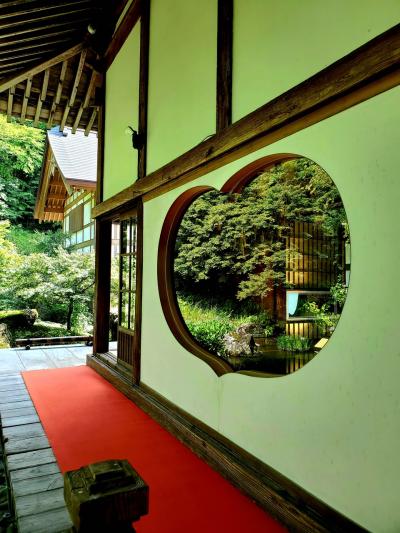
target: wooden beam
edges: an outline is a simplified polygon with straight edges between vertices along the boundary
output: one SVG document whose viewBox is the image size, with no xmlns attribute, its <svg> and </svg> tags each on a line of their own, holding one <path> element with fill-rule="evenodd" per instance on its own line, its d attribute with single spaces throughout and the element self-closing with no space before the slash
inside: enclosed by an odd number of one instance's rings
<svg viewBox="0 0 400 533">
<path fill-rule="evenodd" d="M 47 1 L 43 2 L 38 2 L 37 0 L 33 0 L 34 4 L 29 7 L 29 3 L 25 2 L 22 9 L 15 9 L 16 7 L 15 3 L 11 4 L 12 9 L 7 12 L 4 9 L 4 5 L 0 5 L 0 21 L 7 18 L 11 18 L 19 16 L 32 14 L 31 19 L 24 17 L 24 23 L 30 22 L 34 22 L 37 20 L 36 15 L 41 12 L 45 11 L 49 11 L 62 8 L 64 14 L 73 12 L 77 9 L 66 11 L 66 7 L 82 6 L 85 4 L 92 4 L 91 0 L 80 0 L 78 4 L 76 1 L 63 2 L 62 5 L 52 2 Z M 54 12 L 52 16 L 58 16 Z"/>
<path fill-rule="evenodd" d="M 331 116 L 400 84 L 400 26 L 399 24 L 290 90 L 259 108 L 161 168 L 130 186 L 94 209 L 91 215 L 98 216 L 113 210 L 123 202 L 132 200 L 151 192 L 164 192 L 213 170 Z"/>
<path fill-rule="evenodd" d="M 0 50 L 0 57 L 5 55 L 9 58 L 10 53 L 17 54 L 24 51 L 28 51 L 28 54 L 34 51 L 34 49 L 46 46 L 50 46 L 59 44 L 69 40 L 68 37 L 65 37 L 60 39 L 47 39 L 35 44 L 30 43 L 29 45 L 25 45 L 20 47 L 13 47 L 10 49 Z M 21 56 L 24 54 L 20 54 Z"/>
<path fill-rule="evenodd" d="M 63 117 L 60 126 L 60 131 L 63 131 L 68 117 L 69 112 L 75 101 L 76 96 L 80 82 L 85 63 L 87 53 L 87 49 L 83 49 L 81 53 L 76 72 L 71 92 L 70 97 L 64 111 Z"/>
<path fill-rule="evenodd" d="M 93 339 L 93 350 L 97 353 L 104 353 L 108 351 L 109 343 L 109 330 L 110 300 L 111 254 L 111 221 L 104 221 L 102 222 L 96 221 L 95 232 L 96 237 L 95 256 L 95 302 L 94 306 L 95 312 L 95 317 Z"/>
<path fill-rule="evenodd" d="M 148 83 L 149 61 L 150 16 L 150 0 L 142 0 L 142 5 L 140 23 L 140 69 L 139 92 L 138 132 L 142 142 L 142 144 L 138 151 L 138 165 L 137 174 L 139 179 L 143 178 L 146 174 L 147 144 L 147 128 L 148 106 Z"/>
<path fill-rule="evenodd" d="M 137 238 L 136 261 L 135 265 L 136 271 L 136 282 L 135 301 L 135 321 L 134 350 L 133 373 L 132 380 L 135 385 L 140 384 L 141 370 L 141 337 L 142 315 L 142 304 L 143 270 L 143 229 L 144 225 L 143 212 L 143 203 L 140 198 L 137 205 Z"/>
<path fill-rule="evenodd" d="M 66 74 L 68 64 L 68 60 L 64 60 L 62 64 L 61 69 L 60 75 L 58 81 L 57 90 L 51 107 L 49 116 L 47 124 L 47 128 L 51 130 L 54 114 L 58 105 L 60 101 Z"/>
<path fill-rule="evenodd" d="M 37 103 L 35 116 L 33 124 L 35 126 L 37 126 L 40 118 L 40 116 L 42 105 L 46 98 L 47 92 L 50 73 L 50 69 L 47 69 L 44 74 L 42 86 L 40 94 Z"/>
<path fill-rule="evenodd" d="M 85 130 L 85 136 L 88 136 L 92 128 L 98 112 L 99 107 L 95 107 L 93 110 L 91 117 L 89 120 L 89 121 Z"/>
<path fill-rule="evenodd" d="M 98 113 L 98 140 L 97 163 L 97 177 L 96 184 L 95 201 L 96 205 L 103 201 L 104 183 L 104 144 L 105 122 L 105 105 L 106 83 L 106 76 L 103 76 L 103 89 L 101 92 L 101 100 Z"/>
<path fill-rule="evenodd" d="M 80 34 L 85 27 L 86 21 L 87 23 L 90 19 L 89 15 L 79 20 L 70 20 L 62 22 L 52 24 L 48 24 L 39 27 L 35 26 L 30 28 L 22 28 L 17 30 L 13 30 L 6 34 L 1 35 L 1 39 L 6 41 L 7 45 L 10 43 L 10 38 L 15 37 L 22 36 L 15 42 L 27 41 L 26 34 L 36 32 L 42 32 L 37 35 L 39 38 L 43 38 L 43 32 L 53 29 L 56 31 L 58 30 L 62 31 L 61 28 L 66 27 L 72 27 L 75 31 L 80 29 Z"/>
<path fill-rule="evenodd" d="M 107 49 L 104 56 L 104 69 L 108 70 L 133 28 L 140 18 L 142 5 L 142 0 L 133 0 L 123 20 L 112 38 L 112 40 Z"/>
<path fill-rule="evenodd" d="M 47 195 L 47 199 L 50 200 L 65 200 L 67 197 L 66 190 L 65 193 L 50 193 Z"/>
<path fill-rule="evenodd" d="M 9 51 L 7 57 L 0 57 L 0 68 L 2 68 L 11 65 L 23 64 L 25 62 L 30 58 L 31 61 L 37 60 L 37 56 L 42 57 L 50 52 L 54 53 L 54 49 L 50 48 L 45 48 L 47 49 L 35 50 L 29 51 L 22 54 L 12 55 Z"/>
<path fill-rule="evenodd" d="M 216 121 L 216 131 L 218 132 L 229 126 L 232 122 L 232 64 L 233 42 L 233 0 L 218 0 L 218 22 L 217 45 L 217 98 Z"/>
<path fill-rule="evenodd" d="M 31 44 L 36 41 L 40 41 L 40 45 L 43 45 L 43 43 L 46 43 L 49 38 L 57 37 L 57 38 L 63 35 L 74 33 L 79 34 L 79 29 L 74 26 L 66 29 L 48 33 L 49 32 L 42 32 L 36 35 L 29 37 L 24 37 L 22 44 L 20 38 L 12 41 L 9 38 L 5 39 L 3 35 L 0 38 L 0 48 L 8 48 L 14 45 L 19 45 L 28 43 Z M 70 41 L 72 37 L 70 35 L 66 40 Z M 8 49 L 5 53 L 9 53 Z"/>
<path fill-rule="evenodd" d="M 24 124 L 25 119 L 26 111 L 30 94 L 32 85 L 32 78 L 29 78 L 26 83 L 26 87 L 23 99 L 23 103 L 21 113 L 20 122 Z"/>
<path fill-rule="evenodd" d="M 91 76 L 85 95 L 84 99 L 79 109 L 72 129 L 72 133 L 75 133 L 79 125 L 80 120 L 84 110 L 89 106 L 90 101 L 93 91 L 93 90 L 96 85 L 98 77 L 98 73 L 93 70 Z"/>
<path fill-rule="evenodd" d="M 13 105 L 13 97 L 15 93 L 15 87 L 11 87 L 9 90 L 8 98 L 7 111 L 7 122 L 11 122 L 12 113 Z"/>
<path fill-rule="evenodd" d="M 44 62 L 41 62 L 34 66 L 22 72 L 15 76 L 13 76 L 6 80 L 0 81 L 0 93 L 6 90 L 20 82 L 32 77 L 57 64 L 67 60 L 81 52 L 84 48 L 84 43 L 80 43 L 53 57 Z"/>
<path fill-rule="evenodd" d="M 7 21 L 7 18 L 0 16 L 0 33 L 7 29 L 12 28 L 31 23 L 37 23 L 48 20 L 54 21 L 59 17 L 65 17 L 72 14 L 72 15 L 81 14 L 81 13 L 91 11 L 91 7 L 78 7 L 74 9 L 63 9 L 63 4 L 54 7 L 62 8 L 59 12 L 53 13 L 49 15 L 38 15 L 35 9 L 31 17 L 26 16 L 19 20 L 12 20 L 14 17 L 7 17 L 12 19 Z M 80 5 L 75 3 L 74 5 L 78 6 Z"/>
<path fill-rule="evenodd" d="M 64 208 L 62 207 L 45 207 L 44 209 L 44 213 L 56 213 L 63 214 L 64 212 Z"/>
</svg>

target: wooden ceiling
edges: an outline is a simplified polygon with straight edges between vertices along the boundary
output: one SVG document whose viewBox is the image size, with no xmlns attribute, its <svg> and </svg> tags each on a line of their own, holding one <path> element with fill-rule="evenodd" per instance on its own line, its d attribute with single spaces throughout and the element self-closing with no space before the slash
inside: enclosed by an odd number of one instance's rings
<svg viewBox="0 0 400 533">
<path fill-rule="evenodd" d="M 99 101 L 99 89 L 102 84 L 101 59 L 110 41 L 117 21 L 128 0 L 15 0 L 0 2 L 0 112 L 6 114 L 9 120 L 14 116 L 23 123 L 27 120 L 32 120 L 34 124 L 45 123 L 49 129 L 58 124 L 62 131 L 65 126 L 84 129 L 86 133 L 97 128 L 97 116 Z M 88 31 L 89 25 L 96 30 L 94 34 Z"/>
</svg>

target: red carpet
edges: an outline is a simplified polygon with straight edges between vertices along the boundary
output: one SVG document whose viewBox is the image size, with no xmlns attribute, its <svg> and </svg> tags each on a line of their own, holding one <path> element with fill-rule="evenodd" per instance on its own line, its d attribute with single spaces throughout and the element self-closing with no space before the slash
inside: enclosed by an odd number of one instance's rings
<svg viewBox="0 0 400 533">
<path fill-rule="evenodd" d="M 243 533 L 280 532 L 285 530 L 275 520 L 266 514 L 143 412 L 91 369 L 84 366 L 70 368 L 24 372 L 23 376 L 62 471 L 75 469 L 92 462 L 116 458 L 128 459 L 150 486 L 150 513 L 136 524 L 137 533 Z"/>
</svg>

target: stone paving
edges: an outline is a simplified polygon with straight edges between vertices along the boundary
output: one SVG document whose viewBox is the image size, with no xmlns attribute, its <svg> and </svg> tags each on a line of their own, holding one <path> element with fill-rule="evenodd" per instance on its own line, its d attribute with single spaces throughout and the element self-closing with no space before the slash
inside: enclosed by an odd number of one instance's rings
<svg viewBox="0 0 400 533">
<path fill-rule="evenodd" d="M 0 349 L 0 375 L 31 370 L 35 370 L 66 367 L 82 365 L 86 365 L 86 355 L 92 353 L 92 347 L 82 345 L 70 345 L 33 347 L 29 350 L 21 348 Z"/>
</svg>

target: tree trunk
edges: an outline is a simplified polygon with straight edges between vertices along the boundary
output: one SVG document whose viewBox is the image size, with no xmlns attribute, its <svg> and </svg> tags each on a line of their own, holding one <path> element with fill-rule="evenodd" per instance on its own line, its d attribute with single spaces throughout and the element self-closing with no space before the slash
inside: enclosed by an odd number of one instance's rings
<svg viewBox="0 0 400 533">
<path fill-rule="evenodd" d="M 71 331 L 71 324 L 73 311 L 74 305 L 73 298 L 70 298 L 68 303 L 67 320 L 67 331 Z"/>
</svg>

